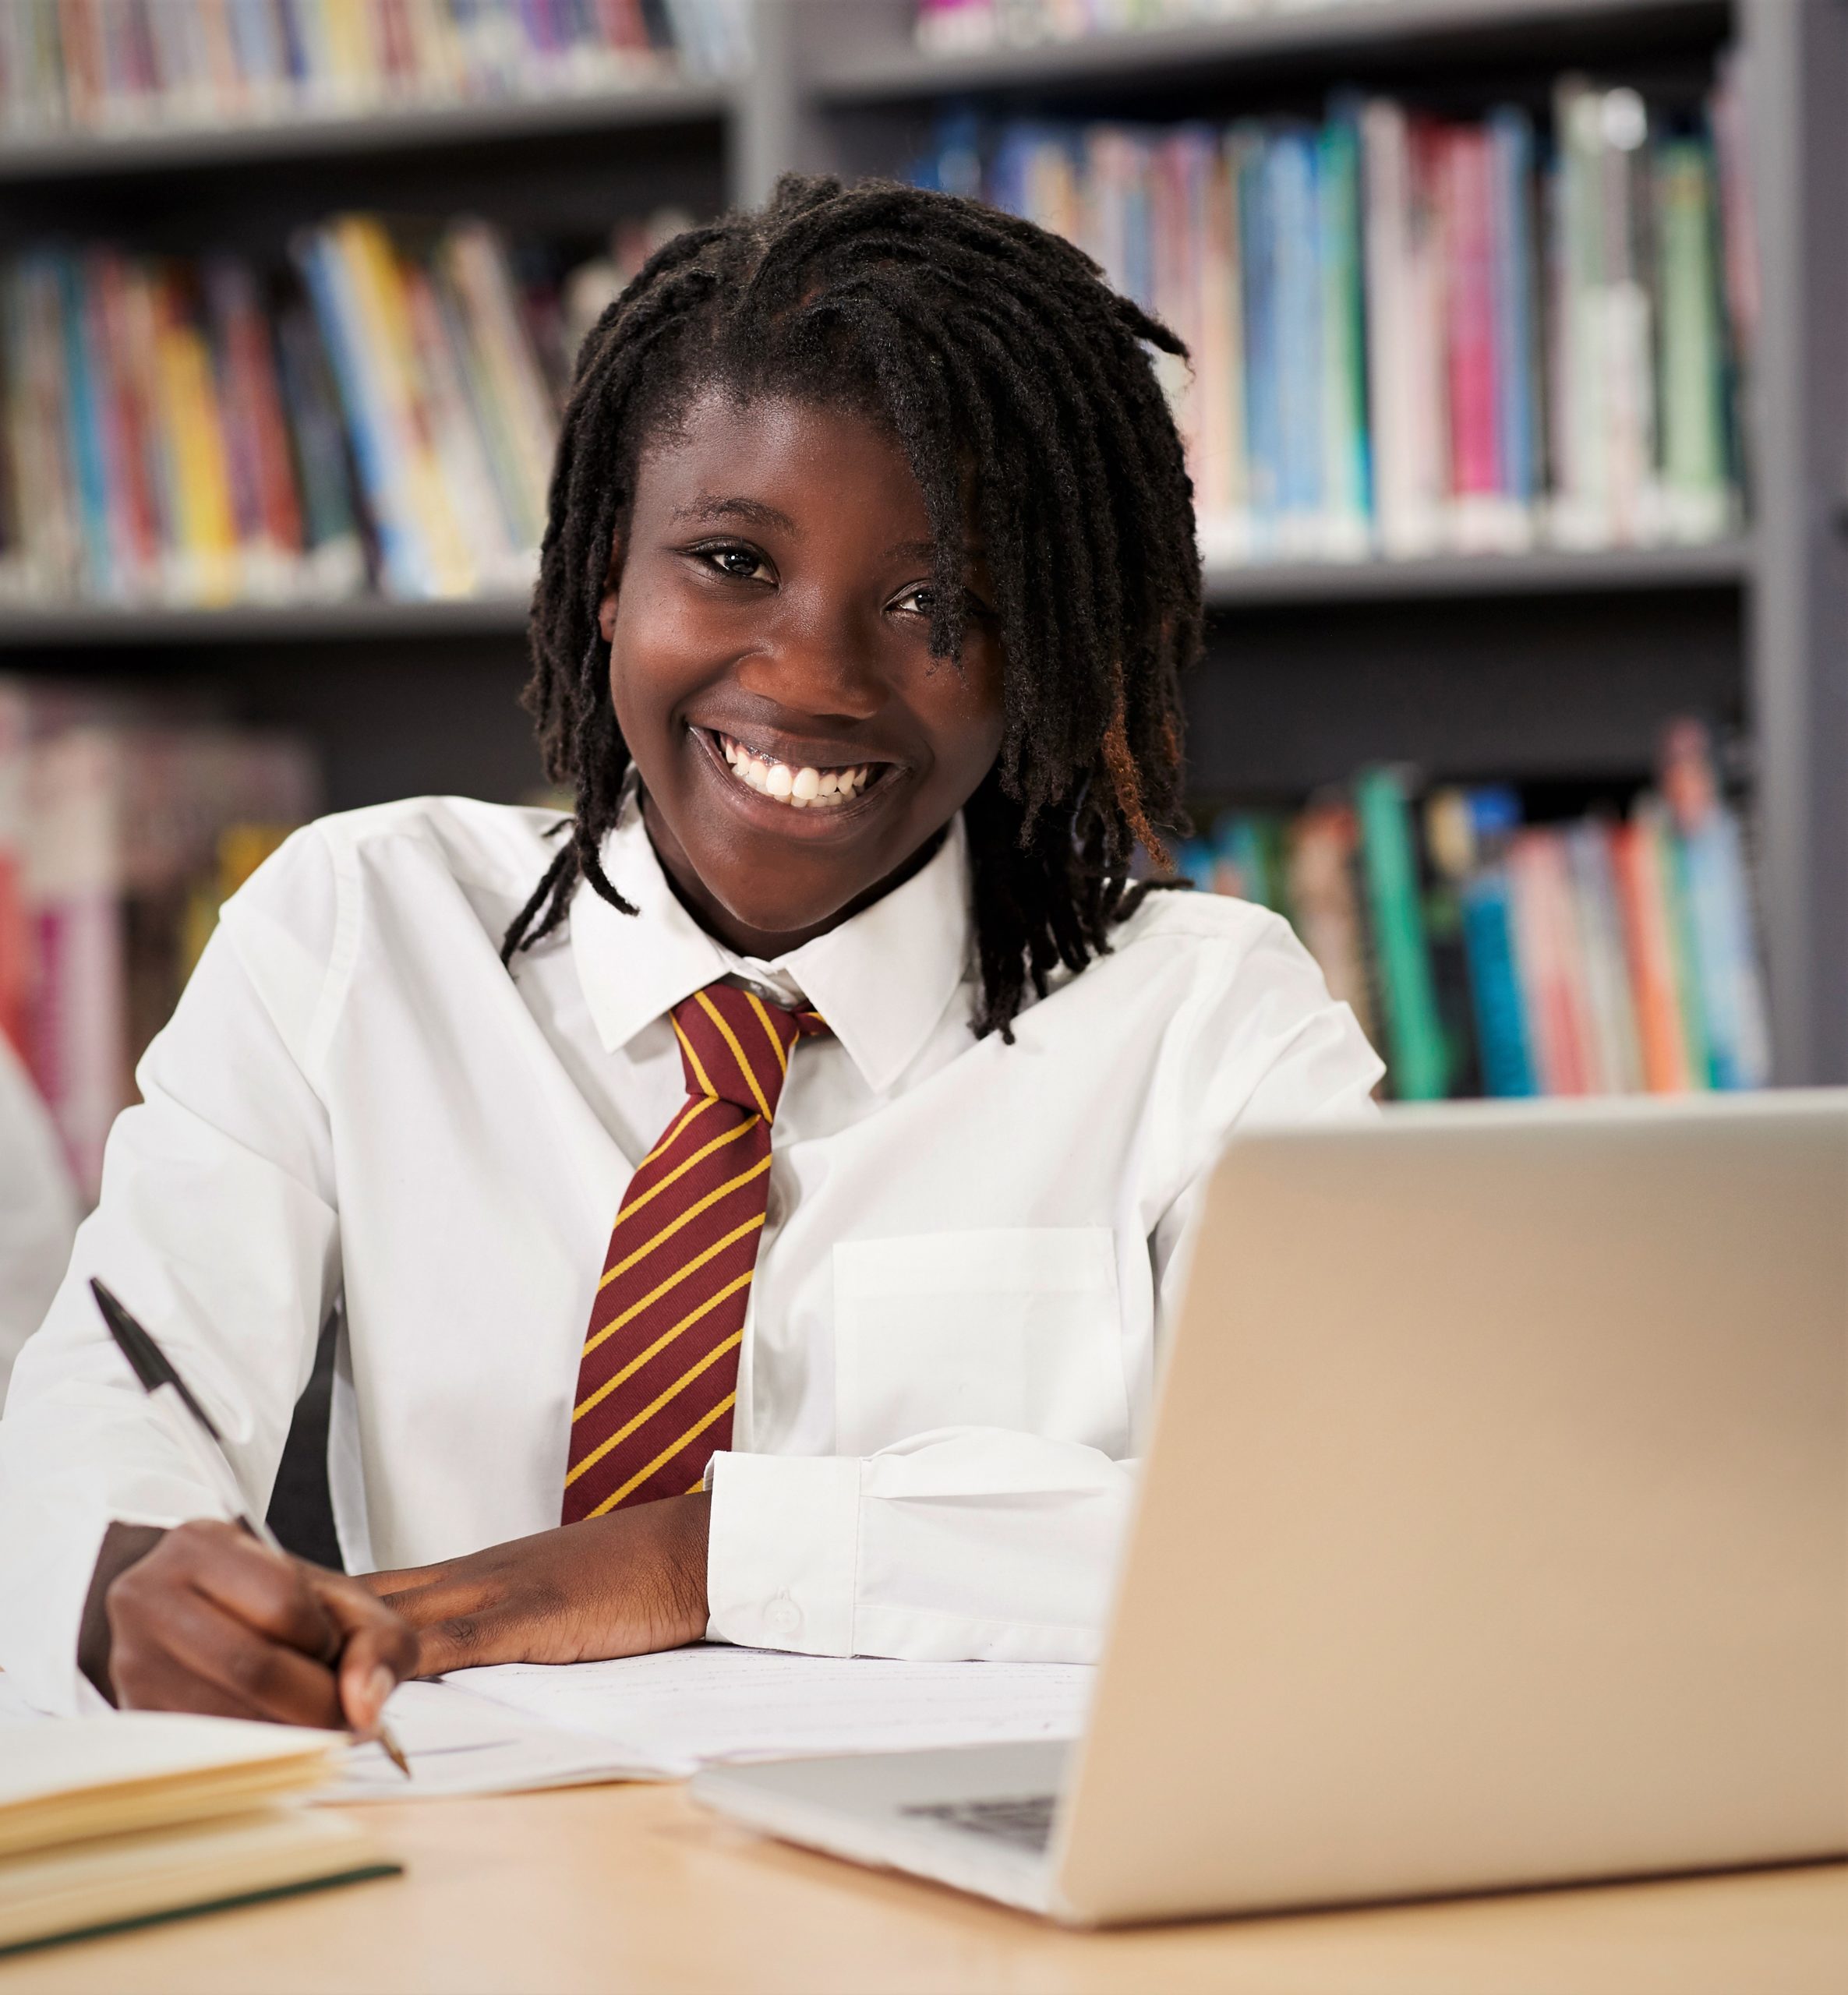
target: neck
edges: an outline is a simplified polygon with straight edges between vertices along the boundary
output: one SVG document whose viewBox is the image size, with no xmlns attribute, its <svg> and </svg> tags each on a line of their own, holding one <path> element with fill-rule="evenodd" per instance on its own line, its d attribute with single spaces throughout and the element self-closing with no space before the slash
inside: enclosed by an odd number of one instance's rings
<svg viewBox="0 0 1848 1995">
<path fill-rule="evenodd" d="M 678 901 L 702 929 L 736 954 L 761 960 L 776 960 L 842 925 L 913 876 L 935 855 L 947 834 L 948 826 L 940 828 L 896 869 L 824 918 L 806 927 L 786 930 L 758 929 L 716 900 L 694 870 L 681 848 L 660 820 L 645 790 L 641 798 L 642 821 L 662 868 Z"/>
</svg>

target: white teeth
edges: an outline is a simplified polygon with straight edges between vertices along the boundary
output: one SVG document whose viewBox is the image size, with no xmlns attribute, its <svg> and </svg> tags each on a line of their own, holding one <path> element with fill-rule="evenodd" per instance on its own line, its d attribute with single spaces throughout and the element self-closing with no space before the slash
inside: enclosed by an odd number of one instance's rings
<svg viewBox="0 0 1848 1995">
<path fill-rule="evenodd" d="M 757 754 L 729 737 L 719 734 L 716 737 L 736 779 L 758 793 L 795 808 L 838 809 L 862 793 L 871 780 L 872 764 L 822 770 L 811 764 L 795 768 Z"/>
</svg>

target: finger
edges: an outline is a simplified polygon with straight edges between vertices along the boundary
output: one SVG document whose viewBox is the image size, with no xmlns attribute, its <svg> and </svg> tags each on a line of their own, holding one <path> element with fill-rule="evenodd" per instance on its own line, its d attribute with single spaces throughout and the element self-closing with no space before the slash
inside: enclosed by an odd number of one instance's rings
<svg viewBox="0 0 1848 1995">
<path fill-rule="evenodd" d="M 162 1649 L 136 1649 L 128 1656 L 111 1656 L 111 1677 L 119 1709 L 182 1712 L 267 1722 L 267 1716 L 243 1698 L 212 1679 L 200 1676 Z"/>
<path fill-rule="evenodd" d="M 177 1664 L 249 1704 L 255 1714 L 269 1721 L 325 1728 L 345 1728 L 333 1668 L 264 1636 L 202 1594 L 176 1594 L 157 1632 L 161 1644 Z"/>
<path fill-rule="evenodd" d="M 123 1702 L 141 1707 L 197 1711 L 273 1721 L 338 1728 L 341 1720 L 331 1671 L 254 1632 L 245 1623 L 195 1591 L 176 1587 L 163 1600 L 158 1619 L 137 1619 L 123 1629 L 111 1658 L 111 1675 Z"/>
<path fill-rule="evenodd" d="M 336 1627 L 342 1642 L 337 1669 L 339 1699 L 348 1722 L 363 1736 L 376 1730 L 383 1706 L 398 1683 L 419 1673 L 419 1639 L 411 1625 L 357 1582 L 337 1573 L 316 1573 L 315 1581 L 320 1606 Z"/>
<path fill-rule="evenodd" d="M 175 1570 L 196 1590 L 246 1622 L 248 1626 L 309 1656 L 330 1661 L 337 1650 L 337 1633 L 299 1563 L 270 1551 L 238 1527 L 200 1520 L 175 1530 Z"/>
</svg>

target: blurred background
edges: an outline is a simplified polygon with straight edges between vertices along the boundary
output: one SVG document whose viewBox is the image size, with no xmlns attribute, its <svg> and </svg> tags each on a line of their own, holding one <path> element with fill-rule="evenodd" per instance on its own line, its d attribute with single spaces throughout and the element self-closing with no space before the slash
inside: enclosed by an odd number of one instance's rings
<svg viewBox="0 0 1848 1995">
<path fill-rule="evenodd" d="M 1839 0 L 0 0 L 0 1022 L 48 1104 L 83 1195 L 94 1195 L 104 1133 L 228 891 L 304 817 L 418 791 L 543 796 L 518 687 L 550 449 L 578 339 L 659 240 L 797 168 L 900 175 L 1009 207 L 1072 236 L 1190 343 L 1194 365 L 1166 376 L 1192 456 L 1211 620 L 1209 659 L 1192 686 L 1190 874 L 1286 910 L 1380 1046 L 1399 1096 L 1677 1089 L 1848 1079 L 1848 9 Z"/>
</svg>

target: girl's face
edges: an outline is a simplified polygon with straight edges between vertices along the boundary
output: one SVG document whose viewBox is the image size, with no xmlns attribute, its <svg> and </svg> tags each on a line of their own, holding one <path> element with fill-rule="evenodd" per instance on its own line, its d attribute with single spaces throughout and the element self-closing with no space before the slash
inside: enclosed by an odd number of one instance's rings
<svg viewBox="0 0 1848 1995">
<path fill-rule="evenodd" d="M 823 932 L 894 885 L 990 771 L 1002 739 L 1002 659 L 981 551 L 970 543 L 970 596 L 960 665 L 929 655 L 932 550 L 924 500 L 899 443 L 864 417 L 786 398 L 741 401 L 718 392 L 700 397 L 673 429 L 641 453 L 626 535 L 619 535 L 602 611 L 616 716 L 644 784 L 645 818 L 657 852 L 681 895 L 714 934 L 741 953 L 772 957 Z"/>
</svg>

